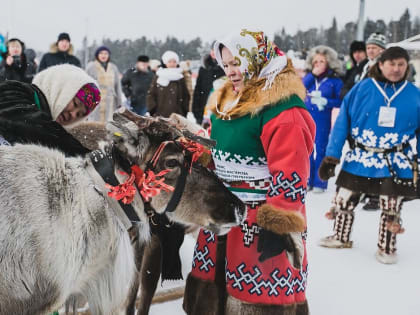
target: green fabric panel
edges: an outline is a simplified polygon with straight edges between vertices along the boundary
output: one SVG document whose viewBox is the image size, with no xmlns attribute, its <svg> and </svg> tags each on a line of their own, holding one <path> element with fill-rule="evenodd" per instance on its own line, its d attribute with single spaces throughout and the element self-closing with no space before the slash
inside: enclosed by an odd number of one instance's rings
<svg viewBox="0 0 420 315">
<path fill-rule="evenodd" d="M 263 117 L 263 121 L 262 122 L 264 126 L 268 121 L 269 121 L 284 111 L 294 107 L 298 107 L 302 108 L 307 109 L 305 103 L 296 95 L 292 95 L 291 97 L 286 100 L 283 100 L 272 106 L 267 107 L 262 113 Z"/>
<path fill-rule="evenodd" d="M 248 192 L 253 193 L 266 194 L 269 188 L 268 186 L 267 189 L 267 190 L 256 189 L 248 188 L 243 188 L 229 187 L 227 188 L 231 191 L 240 192 Z"/>
<path fill-rule="evenodd" d="M 34 93 L 34 100 L 36 105 L 39 110 L 41 110 L 40 102 L 39 97 L 36 91 Z"/>
<path fill-rule="evenodd" d="M 292 95 L 289 99 L 283 100 L 272 106 L 268 106 L 262 111 L 253 117 L 250 114 L 230 120 L 223 120 L 213 115 L 211 117 L 212 127 L 211 138 L 217 141 L 216 149 L 225 152 L 230 152 L 241 155 L 241 157 L 251 156 L 257 163 L 259 157 L 265 157 L 265 153 L 261 142 L 260 137 L 264 124 L 284 111 L 293 107 L 307 108 L 304 103 L 297 95 Z"/>
</svg>

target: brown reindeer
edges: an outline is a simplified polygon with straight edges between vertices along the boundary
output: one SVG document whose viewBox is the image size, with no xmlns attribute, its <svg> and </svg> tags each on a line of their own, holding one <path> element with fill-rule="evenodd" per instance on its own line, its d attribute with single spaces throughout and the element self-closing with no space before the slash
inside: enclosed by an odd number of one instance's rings
<svg viewBox="0 0 420 315">
<path fill-rule="evenodd" d="M 134 314 L 135 310 L 135 304 L 139 285 L 141 285 L 138 315 L 144 315 L 148 314 L 153 296 L 155 292 L 158 281 L 161 274 L 161 262 L 162 258 L 161 249 L 161 243 L 157 234 L 152 234 L 151 239 L 144 247 L 137 241 L 133 243 L 135 250 L 136 265 L 138 272 L 132 285 L 128 299 L 126 313 L 128 315 Z M 86 146 L 92 150 L 98 148 L 98 142 L 106 136 L 104 125 L 97 123 L 91 122 L 79 125 L 79 126 L 69 131 Z M 169 121 L 172 125 L 176 125 L 178 129 L 191 131 L 195 133 L 200 129 L 196 126 L 191 124 L 179 117 L 173 116 Z M 149 127 L 158 120 L 145 118 L 135 117 L 130 114 L 126 113 L 140 125 L 147 124 Z M 178 228 L 178 236 L 174 234 L 170 237 L 180 238 L 179 233 L 185 231 Z M 171 230 L 167 233 L 177 233 Z M 180 240 L 182 243 L 183 237 L 183 233 Z M 163 122 L 168 123 L 168 121 L 160 120 Z M 191 135 L 191 133 L 187 131 L 187 134 Z M 200 208 L 199 203 L 196 208 Z M 199 185 L 196 190 L 199 191 Z"/>
</svg>

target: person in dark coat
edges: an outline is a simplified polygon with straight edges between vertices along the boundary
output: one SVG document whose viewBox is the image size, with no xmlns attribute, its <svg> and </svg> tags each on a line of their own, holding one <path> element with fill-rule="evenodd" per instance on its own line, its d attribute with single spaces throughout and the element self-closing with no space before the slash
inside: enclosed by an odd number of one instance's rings
<svg viewBox="0 0 420 315">
<path fill-rule="evenodd" d="M 149 113 L 153 116 L 158 116 L 169 117 L 172 113 L 176 113 L 186 117 L 188 112 L 188 108 L 190 97 L 189 93 L 183 73 L 183 71 L 179 66 L 179 57 L 174 51 L 166 51 L 162 56 L 164 67 L 158 69 L 156 76 L 153 80 L 147 95 L 147 106 Z"/>
<path fill-rule="evenodd" d="M 137 59 L 136 66 L 127 70 L 123 76 L 121 81 L 123 93 L 129 100 L 133 111 L 140 115 L 145 115 L 147 111 L 146 100 L 146 96 L 154 76 L 154 74 L 149 68 L 149 57 L 144 55 L 140 55 Z"/>
<path fill-rule="evenodd" d="M 70 37 L 68 33 L 61 33 L 58 37 L 57 42 L 51 45 L 49 54 L 48 52 L 42 57 L 38 71 L 41 71 L 49 67 L 60 64 L 71 64 L 76 66 L 81 67 L 81 64 L 79 59 L 73 55 L 73 47 L 70 41 Z"/>
<path fill-rule="evenodd" d="M 74 66 L 66 65 L 60 65 L 51 68 L 37 75 L 34 79 L 35 84 L 30 84 L 11 80 L 0 83 L 0 144 L 29 143 L 34 143 L 49 147 L 58 149 L 68 156 L 84 155 L 90 151 L 67 132 L 65 128 L 70 127 L 84 118 L 96 107 L 100 100 L 100 95 L 97 83 L 82 70 Z"/>
<path fill-rule="evenodd" d="M 366 51 L 366 44 L 362 41 L 353 41 L 350 46 L 350 56 L 353 65 L 351 69 L 347 70 L 345 75 L 343 79 L 343 86 L 341 92 L 341 98 L 343 98 L 360 79 L 363 69 L 368 62 Z"/>
<path fill-rule="evenodd" d="M 193 95 L 192 109 L 195 117 L 197 121 L 197 123 L 202 124 L 204 109 L 207 103 L 208 97 L 213 88 L 213 82 L 217 79 L 225 75 L 223 69 L 218 65 L 212 50 L 208 55 L 204 56 L 202 61 L 202 65 L 199 70 L 197 79 Z"/>
<path fill-rule="evenodd" d="M 7 50 L 3 55 L 3 59 L 0 65 L 0 81 L 9 80 L 15 80 L 23 82 L 30 82 L 33 75 L 32 76 L 27 73 L 28 67 L 26 56 L 24 53 L 25 48 L 25 44 L 20 40 L 16 38 L 13 38 L 7 41 Z"/>
<path fill-rule="evenodd" d="M 38 65 L 36 59 L 36 53 L 33 49 L 29 48 L 24 51 L 25 57 L 26 55 L 27 64 L 26 77 L 28 81 L 26 82 L 31 83 L 33 79 L 33 78 L 37 72 Z"/>
</svg>

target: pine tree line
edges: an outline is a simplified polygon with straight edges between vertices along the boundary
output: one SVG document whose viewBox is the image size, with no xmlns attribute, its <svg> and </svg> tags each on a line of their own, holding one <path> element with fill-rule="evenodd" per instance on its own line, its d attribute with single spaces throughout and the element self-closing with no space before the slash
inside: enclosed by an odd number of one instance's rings
<svg viewBox="0 0 420 315">
<path fill-rule="evenodd" d="M 129 39 L 113 40 L 106 38 L 99 44 L 95 42 L 87 48 L 89 55 L 88 60 L 93 60 L 95 51 L 98 46 L 103 45 L 107 46 L 112 51 L 112 61 L 123 71 L 134 65 L 138 55 L 144 54 L 153 59 L 160 59 L 160 56 L 167 50 L 172 50 L 178 53 L 182 60 L 193 59 L 200 59 L 201 56 L 209 51 L 211 43 L 204 42 L 198 37 L 189 41 L 179 40 L 174 37 L 168 37 L 164 40 L 151 40 L 144 36 L 134 40 Z M 311 28 L 305 31 L 299 30 L 294 35 L 288 34 L 284 27 L 280 33 L 275 34 L 274 41 L 283 51 L 287 51 L 291 49 L 297 51 L 304 51 L 321 44 L 330 46 L 342 54 L 347 54 L 349 49 L 350 43 L 356 38 L 357 26 L 356 22 L 347 22 L 342 29 L 338 29 L 337 19 L 334 17 L 330 28 Z M 412 18 L 407 8 L 398 20 L 386 23 L 383 19 L 375 20 L 366 19 L 364 36 L 366 40 L 369 35 L 374 32 L 381 32 L 387 37 L 390 42 L 395 42 L 400 41 L 420 33 L 420 17 L 417 16 Z M 84 51 L 80 50 L 77 55 L 84 61 Z"/>
</svg>

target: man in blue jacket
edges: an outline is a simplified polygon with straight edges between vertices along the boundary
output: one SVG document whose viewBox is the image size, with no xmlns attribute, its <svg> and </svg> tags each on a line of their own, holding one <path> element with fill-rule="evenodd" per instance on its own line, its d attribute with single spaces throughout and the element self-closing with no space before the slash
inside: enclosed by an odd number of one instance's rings
<svg viewBox="0 0 420 315">
<path fill-rule="evenodd" d="M 341 170 L 336 181 L 338 187 L 333 208 L 327 213 L 327 217 L 335 220 L 333 235 L 321 239 L 320 245 L 332 248 L 351 248 L 350 234 L 354 218 L 354 210 L 363 194 L 379 195 L 381 211 L 377 257 L 380 263 L 391 264 L 396 263 L 396 236 L 404 231 L 401 222 L 402 199 L 417 197 L 417 185 L 418 180 L 417 153 L 420 148 L 420 90 L 407 80 L 409 55 L 403 48 L 393 47 L 384 51 L 370 72 L 370 78 L 360 82 L 350 91 L 344 99 L 337 119 L 331 134 L 326 151 L 326 155 L 321 164 L 319 171 L 320 178 L 326 180 L 334 175 L 335 166 L 339 164 L 343 146 L 347 138 L 350 144 L 350 149 L 345 155 Z"/>
</svg>

